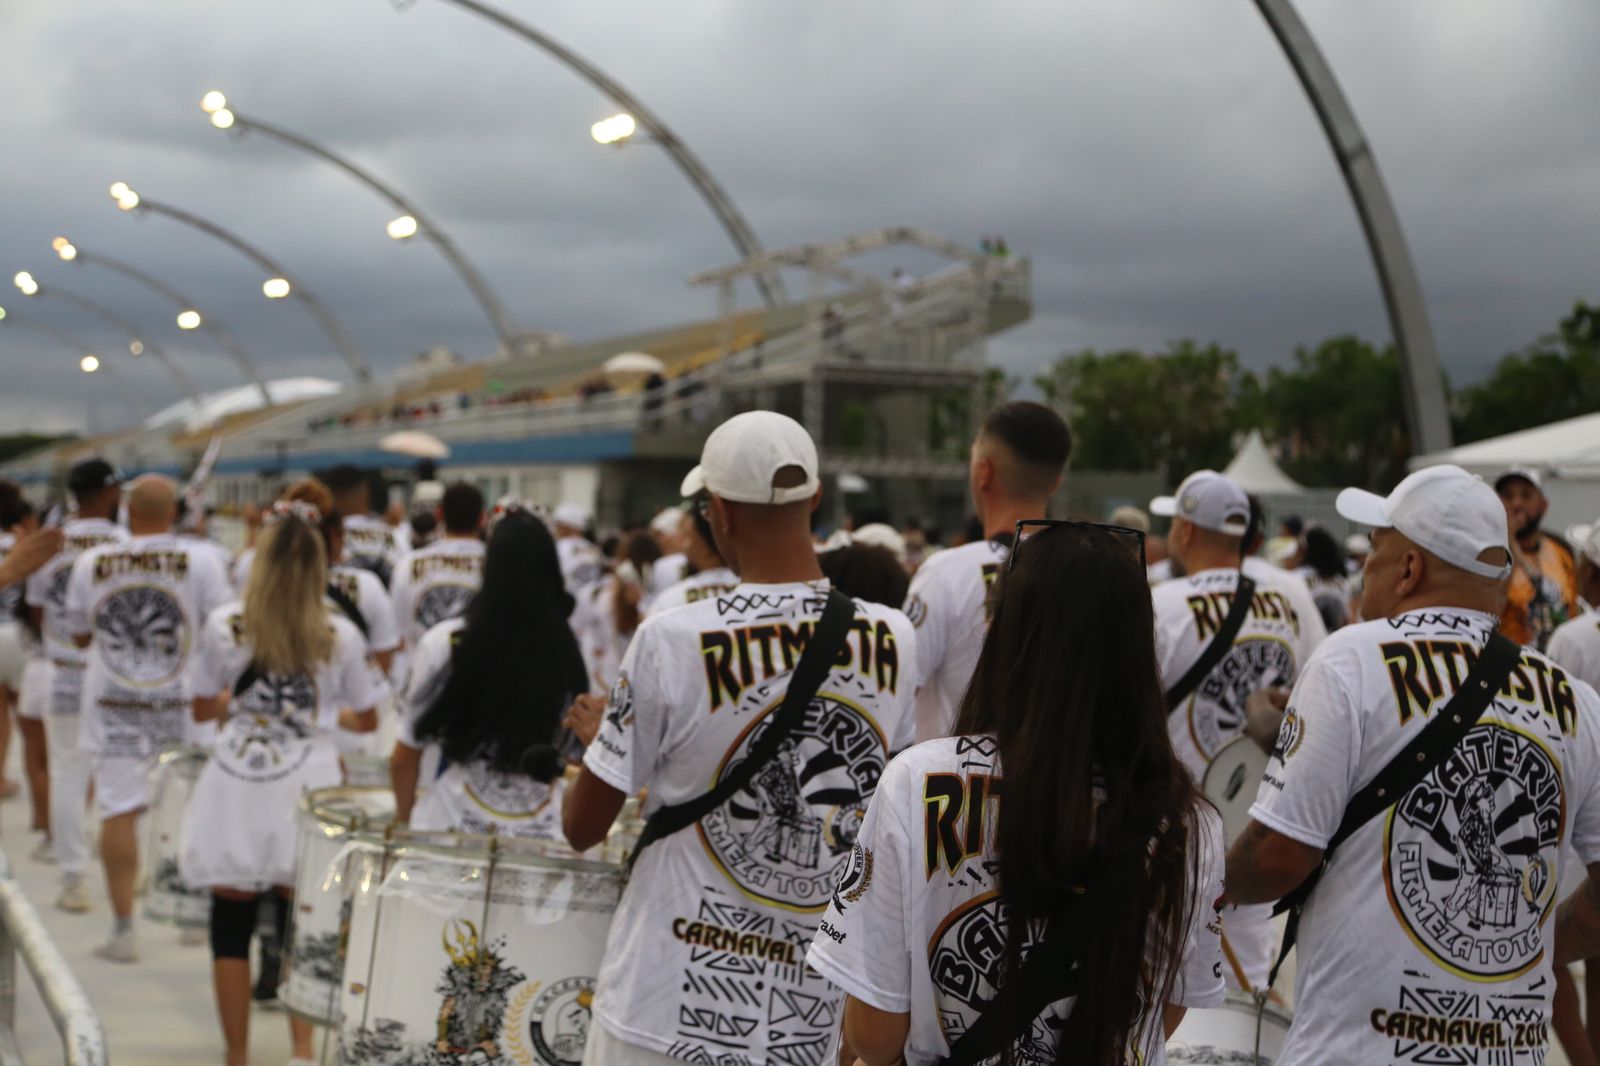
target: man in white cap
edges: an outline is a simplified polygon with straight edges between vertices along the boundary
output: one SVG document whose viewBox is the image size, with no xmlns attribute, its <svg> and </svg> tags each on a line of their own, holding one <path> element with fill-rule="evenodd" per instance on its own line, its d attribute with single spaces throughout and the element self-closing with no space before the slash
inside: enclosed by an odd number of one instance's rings
<svg viewBox="0 0 1600 1066">
<path fill-rule="evenodd" d="M 598 548 L 588 537 L 588 529 L 593 517 L 587 507 L 577 502 L 565 502 L 556 506 L 551 515 L 559 561 L 568 592 L 575 596 L 603 575 L 603 558 Z"/>
<path fill-rule="evenodd" d="M 999 406 L 989 413 L 972 446 L 969 463 L 969 490 L 985 535 L 980 539 L 932 554 L 921 564 L 910 586 L 905 610 L 918 630 L 918 740 L 948 736 L 957 708 L 975 669 L 987 627 L 986 605 L 990 588 L 1005 564 L 1017 521 L 1046 517 L 1051 497 L 1059 490 L 1071 448 L 1070 431 L 1058 413 L 1043 404 L 1016 400 Z"/>
<path fill-rule="evenodd" d="M 821 1063 L 840 1010 L 841 993 L 804 964 L 804 951 L 853 847 L 856 829 L 890 754 L 912 742 L 915 631 L 900 611 L 856 600 L 843 651 L 827 660 L 826 674 L 801 719 L 743 789 L 679 831 L 661 837 L 640 852 L 616 912 L 598 978 L 585 1062 L 615 1066 L 684 1062 Z M 635 634 L 602 717 L 573 713 L 579 736 L 590 740 L 581 775 L 566 794 L 562 818 L 569 843 L 582 850 L 602 840 L 626 798 L 647 788 L 645 814 L 695 801 L 752 755 L 752 747 L 772 724 L 830 596 L 809 537 L 810 518 L 821 496 L 816 447 L 801 425 L 775 412 L 752 410 L 717 427 L 682 489 L 705 513 L 720 552 L 742 580 L 732 591 L 647 618 Z"/>
<path fill-rule="evenodd" d="M 648 593 L 657 594 L 690 575 L 685 538 L 684 514 L 680 507 L 669 507 L 662 510 L 651 520 L 650 531 L 663 555 L 652 565 L 650 574 L 642 575 L 648 582 Z"/>
<path fill-rule="evenodd" d="M 1225 899 L 1241 904 L 1277 901 L 1323 867 L 1298 923 L 1295 1015 L 1279 1065 L 1449 1061 L 1544 1062 L 1551 1006 L 1553 948 L 1585 947 L 1582 936 L 1570 941 L 1566 919 L 1551 923 L 1563 846 L 1570 843 L 1592 871 L 1600 857 L 1600 696 L 1532 648 L 1515 651 L 1498 677 L 1484 677 L 1483 688 L 1464 684 L 1494 634 L 1511 561 L 1504 510 L 1491 487 L 1456 466 L 1434 466 L 1409 475 L 1387 498 L 1348 488 L 1336 500 L 1340 515 L 1373 529 L 1360 622 L 1333 633 L 1302 671 L 1246 829 L 1229 852 Z M 1449 750 L 1412 749 L 1419 735 L 1434 724 L 1468 730 Z M 1420 764 L 1425 774 L 1414 784 L 1396 775 L 1392 797 L 1369 787 L 1385 768 Z M 1339 829 L 1358 793 L 1374 797 L 1345 831 Z M 1480 715 L 1463 705 L 1473 692 L 1494 694 Z M 1576 918 L 1600 915 L 1586 891 Z"/>
<path fill-rule="evenodd" d="M 1568 547 L 1557 537 L 1546 535 L 1540 525 L 1548 508 L 1539 471 L 1527 466 L 1512 466 L 1497 477 L 1493 485 L 1504 506 L 1513 541 L 1514 568 L 1501 618 L 1501 631 L 1518 643 L 1543 649 L 1557 627 L 1578 612 L 1574 560 Z"/>
<path fill-rule="evenodd" d="M 1596 615 L 1596 605 L 1600 603 L 1600 522 L 1570 527 L 1567 531 L 1568 542 L 1579 552 L 1575 582 L 1582 613 L 1557 628 L 1549 642 L 1547 650 L 1549 656 L 1576 676 L 1600 688 L 1600 615 Z"/>
<path fill-rule="evenodd" d="M 1234 481 L 1212 470 L 1201 470 L 1186 477 L 1174 495 L 1154 498 L 1150 513 L 1172 519 L 1167 545 L 1182 575 L 1152 589 L 1158 659 L 1169 702 L 1169 732 L 1176 752 L 1198 781 L 1204 782 L 1212 762 L 1226 745 L 1242 736 L 1247 722 L 1246 703 L 1255 693 L 1290 686 L 1325 633 L 1314 608 L 1300 609 L 1275 568 L 1254 578 L 1240 573 L 1245 538 L 1251 531 L 1251 504 L 1245 492 Z M 1269 907 L 1225 911 L 1223 942 L 1229 986 L 1246 990 L 1265 988 L 1272 961 L 1273 941 Z M 1235 618 L 1235 601 L 1243 580 L 1250 583 L 1249 599 Z"/>
</svg>

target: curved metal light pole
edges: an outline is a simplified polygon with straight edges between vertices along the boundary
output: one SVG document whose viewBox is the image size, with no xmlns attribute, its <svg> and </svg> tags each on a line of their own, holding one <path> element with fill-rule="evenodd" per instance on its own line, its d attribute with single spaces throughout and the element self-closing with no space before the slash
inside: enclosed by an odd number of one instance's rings
<svg viewBox="0 0 1600 1066">
<path fill-rule="evenodd" d="M 508 355 L 517 354 L 514 332 L 500 299 L 448 235 L 419 208 L 390 186 L 343 157 L 312 141 L 274 125 L 241 115 L 229 107 L 225 97 L 218 91 L 206 93 L 201 106 L 210 116 L 214 127 L 239 133 L 256 132 L 324 160 L 347 173 L 386 199 L 404 214 L 389 223 L 388 234 L 397 240 L 423 234 L 431 239 L 465 283 L 488 317 L 498 339 Z"/>
<path fill-rule="evenodd" d="M 249 355 L 221 325 L 209 317 L 200 314 L 195 303 L 157 278 L 122 261 L 98 253 L 91 255 L 64 238 L 57 238 L 53 245 L 62 260 L 78 264 L 93 263 L 111 270 L 139 283 L 179 306 L 178 325 L 184 329 L 204 328 L 230 355 L 249 381 L 256 386 L 266 406 L 271 406 L 273 402 L 265 380 Z"/>
<path fill-rule="evenodd" d="M 1440 364 L 1422 291 L 1397 214 L 1377 166 L 1373 152 L 1328 63 L 1290 0 L 1256 0 L 1257 6 L 1294 69 L 1316 113 L 1343 174 L 1372 255 L 1394 337 L 1401 354 L 1406 414 L 1413 450 L 1421 455 L 1451 448 L 1452 433 Z"/>
<path fill-rule="evenodd" d="M 302 303 L 337 348 L 359 381 L 364 382 L 371 380 L 371 371 L 344 331 L 341 325 L 314 294 L 262 251 L 221 226 L 174 206 L 142 197 L 123 182 L 111 186 L 113 197 L 122 210 L 160 214 L 186 224 L 230 245 L 269 273 L 269 279 L 262 289 L 270 300 L 292 295 Z M 277 289 L 268 289 L 275 284 L 279 285 Z"/>
<path fill-rule="evenodd" d="M 590 62 L 548 36 L 502 11 L 475 0 L 447 0 L 528 41 L 549 54 L 594 86 L 635 119 L 668 154 L 706 202 L 742 256 L 746 258 L 760 254 L 764 249 L 754 231 L 723 188 L 701 161 L 661 118 L 634 95 Z M 775 269 L 754 274 L 754 279 L 765 303 L 770 308 L 787 301 L 781 278 Z"/>
<path fill-rule="evenodd" d="M 200 403 L 199 392 L 162 346 L 151 340 L 134 324 L 107 307 L 56 287 L 39 285 L 30 295 L 56 299 L 86 311 L 127 334 L 131 353 L 135 356 L 147 353 L 161 364 L 173 378 L 186 398 L 199 410 Z"/>
<path fill-rule="evenodd" d="M 114 373 L 108 361 L 102 360 L 94 353 L 93 348 L 74 336 L 42 322 L 16 319 L 14 315 L 7 315 L 0 309 L 0 318 L 4 323 L 22 327 L 51 338 L 75 350 L 80 356 L 80 369 L 87 374 L 104 372 L 120 381 L 120 376 Z M 134 412 L 136 421 L 142 421 L 146 416 L 144 406 L 136 397 L 131 389 L 125 387 L 120 389 Z"/>
</svg>

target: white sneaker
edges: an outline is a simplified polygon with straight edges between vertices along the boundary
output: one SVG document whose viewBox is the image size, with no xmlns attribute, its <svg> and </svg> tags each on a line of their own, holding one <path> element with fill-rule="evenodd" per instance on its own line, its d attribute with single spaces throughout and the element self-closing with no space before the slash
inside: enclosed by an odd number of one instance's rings
<svg viewBox="0 0 1600 1066">
<path fill-rule="evenodd" d="M 81 876 L 67 876 L 56 902 L 57 908 L 68 913 L 86 913 L 92 908 L 85 878 Z"/>
<path fill-rule="evenodd" d="M 53 842 L 47 834 L 40 833 L 37 841 L 30 853 L 30 858 L 35 861 L 51 864 L 55 863 L 55 854 Z"/>
<path fill-rule="evenodd" d="M 97 957 L 110 961 L 121 963 L 137 963 L 140 957 L 135 932 L 131 928 L 123 932 L 113 934 L 106 943 L 95 948 L 94 953 Z"/>
</svg>

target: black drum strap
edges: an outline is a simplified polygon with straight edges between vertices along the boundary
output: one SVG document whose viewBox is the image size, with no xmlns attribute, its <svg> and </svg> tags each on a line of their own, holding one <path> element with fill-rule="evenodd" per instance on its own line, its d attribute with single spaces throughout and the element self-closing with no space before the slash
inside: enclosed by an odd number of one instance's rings
<svg viewBox="0 0 1600 1066">
<path fill-rule="evenodd" d="M 1241 571 L 1228 613 L 1213 638 L 1196 661 L 1166 694 L 1169 713 L 1176 710 L 1211 672 L 1233 645 L 1248 614 L 1257 584 Z"/>
<path fill-rule="evenodd" d="M 1296 940 L 1300 916 L 1336 849 L 1365 824 L 1394 805 L 1450 755 L 1480 719 L 1521 660 L 1522 647 L 1496 632 L 1473 664 L 1459 689 L 1418 735 L 1349 801 L 1340 824 L 1324 850 L 1322 861 L 1305 881 L 1275 905 L 1273 915 L 1288 912 L 1283 943 L 1269 978 L 1269 987 L 1275 984 L 1280 968 Z"/>
<path fill-rule="evenodd" d="M 629 869 L 646 847 L 699 821 L 745 787 L 763 769 L 776 758 L 781 743 L 803 722 L 804 714 L 844 646 L 855 614 L 854 602 L 836 589 L 830 591 L 825 609 L 805 645 L 782 702 L 746 758 L 708 792 L 692 800 L 658 809 L 649 817 L 629 860 Z"/>
<path fill-rule="evenodd" d="M 330 581 L 326 589 L 326 595 L 347 617 L 358 629 L 365 639 L 370 636 L 368 623 L 355 600 L 334 583 Z"/>
</svg>

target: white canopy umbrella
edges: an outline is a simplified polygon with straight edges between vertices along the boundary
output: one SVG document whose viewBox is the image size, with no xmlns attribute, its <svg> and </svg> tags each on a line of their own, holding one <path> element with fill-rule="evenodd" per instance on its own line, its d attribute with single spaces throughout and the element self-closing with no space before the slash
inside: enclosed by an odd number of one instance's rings
<svg viewBox="0 0 1600 1066">
<path fill-rule="evenodd" d="M 624 352 L 609 358 L 602 366 L 602 373 L 610 380 L 645 378 L 653 374 L 661 374 L 665 369 L 665 365 L 659 358 L 644 352 Z"/>
<path fill-rule="evenodd" d="M 1223 473 L 1247 492 L 1265 496 L 1299 494 L 1304 493 L 1304 488 L 1283 472 L 1269 452 L 1259 430 L 1252 430 L 1241 448 Z"/>
<path fill-rule="evenodd" d="M 451 453 L 450 447 L 434 435 L 419 431 L 408 430 L 391 433 L 380 440 L 379 445 L 381 450 L 414 458 L 439 460 L 448 458 Z"/>
</svg>

